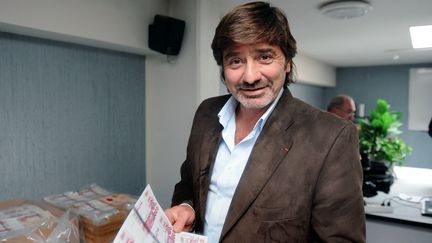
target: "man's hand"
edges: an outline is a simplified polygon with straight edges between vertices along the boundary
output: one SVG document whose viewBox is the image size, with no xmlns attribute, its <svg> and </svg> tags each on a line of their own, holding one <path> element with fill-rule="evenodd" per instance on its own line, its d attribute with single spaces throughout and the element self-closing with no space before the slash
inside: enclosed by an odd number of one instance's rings
<svg viewBox="0 0 432 243">
<path fill-rule="evenodd" d="M 173 225 L 173 228 L 176 233 L 183 231 L 187 231 L 188 232 L 192 230 L 193 225 L 195 218 L 195 213 L 192 207 L 188 205 L 179 205 L 171 208 L 165 209 L 165 213 Z"/>
</svg>

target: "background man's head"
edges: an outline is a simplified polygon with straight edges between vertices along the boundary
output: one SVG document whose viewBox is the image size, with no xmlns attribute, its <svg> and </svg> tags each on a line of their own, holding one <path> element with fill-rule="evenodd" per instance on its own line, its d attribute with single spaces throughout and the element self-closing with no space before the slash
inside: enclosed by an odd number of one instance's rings
<svg viewBox="0 0 432 243">
<path fill-rule="evenodd" d="M 331 100 L 330 103 L 327 108 L 327 111 L 335 114 L 344 119 L 349 120 L 353 120 L 355 115 L 356 109 L 356 107 L 354 101 L 350 96 L 344 95 L 338 95 Z"/>
<path fill-rule="evenodd" d="M 296 42 L 291 33 L 287 19 L 284 13 L 278 8 L 272 6 L 268 3 L 264 2 L 254 2 L 238 6 L 224 16 L 217 27 L 215 33 L 211 47 L 212 47 L 214 57 L 218 65 L 223 67 L 223 51 L 236 45 L 245 44 L 266 43 L 279 46 L 284 54 L 286 61 L 286 65 L 290 65 L 290 72 L 286 75 L 285 85 L 288 85 L 293 80 L 293 64 L 292 59 L 296 54 Z M 224 78 L 222 69 L 222 78 Z"/>
</svg>

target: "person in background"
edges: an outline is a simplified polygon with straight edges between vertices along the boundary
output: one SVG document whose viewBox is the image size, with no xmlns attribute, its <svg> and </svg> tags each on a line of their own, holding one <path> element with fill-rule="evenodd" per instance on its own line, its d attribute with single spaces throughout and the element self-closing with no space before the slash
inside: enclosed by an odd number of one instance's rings
<svg viewBox="0 0 432 243">
<path fill-rule="evenodd" d="M 353 121 L 355 116 L 356 108 L 355 103 L 352 97 L 345 95 L 338 95 L 331 100 L 327 108 L 327 111 L 335 114 L 343 119 Z"/>
<path fill-rule="evenodd" d="M 253 2 L 236 7 L 223 17 L 216 29 L 212 44 L 213 54 L 217 63 L 221 68 L 221 76 L 230 94 L 207 99 L 201 103 L 195 114 L 187 147 L 186 158 L 181 167 L 181 180 L 175 185 L 171 207 L 164 211 L 173 224 L 174 231 L 194 231 L 208 236 L 211 243 L 224 242 L 365 242 L 365 220 L 362 191 L 362 171 L 358 153 L 358 139 L 354 124 L 317 109 L 292 96 L 287 85 L 292 81 L 296 42 L 291 33 L 287 19 L 281 10 L 265 2 Z"/>
<path fill-rule="evenodd" d="M 432 136 L 432 118 L 431 118 L 428 129 L 428 133 L 431 138 Z"/>
</svg>

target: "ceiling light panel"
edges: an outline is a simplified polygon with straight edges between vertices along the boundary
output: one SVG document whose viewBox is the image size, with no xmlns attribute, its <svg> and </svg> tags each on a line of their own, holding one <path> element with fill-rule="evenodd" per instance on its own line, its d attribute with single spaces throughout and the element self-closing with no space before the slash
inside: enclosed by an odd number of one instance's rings
<svg viewBox="0 0 432 243">
<path fill-rule="evenodd" d="M 418 48 L 431 48 L 432 46 L 432 25 L 425 25 L 423 26 L 413 26 L 409 28 L 411 37 L 412 44 L 413 48 L 417 49 Z"/>
</svg>

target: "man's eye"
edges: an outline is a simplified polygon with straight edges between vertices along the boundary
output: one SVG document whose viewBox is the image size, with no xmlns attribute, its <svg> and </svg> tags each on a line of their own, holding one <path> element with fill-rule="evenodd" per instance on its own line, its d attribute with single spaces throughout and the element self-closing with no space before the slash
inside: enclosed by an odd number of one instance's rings
<svg viewBox="0 0 432 243">
<path fill-rule="evenodd" d="M 268 54 L 263 54 L 259 56 L 259 60 L 264 63 L 269 63 L 273 60 L 273 56 Z"/>
<path fill-rule="evenodd" d="M 241 60 L 237 58 L 233 58 L 235 59 L 231 59 L 229 62 L 230 65 L 237 65 L 241 64 Z"/>
</svg>

